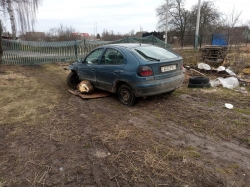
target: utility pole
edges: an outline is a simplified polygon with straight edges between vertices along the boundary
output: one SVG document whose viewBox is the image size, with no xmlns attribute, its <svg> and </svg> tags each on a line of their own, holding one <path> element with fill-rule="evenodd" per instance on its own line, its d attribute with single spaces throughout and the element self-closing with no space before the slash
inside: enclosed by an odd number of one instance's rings
<svg viewBox="0 0 250 187">
<path fill-rule="evenodd" d="M 167 39 L 168 25 L 168 16 L 169 4 L 169 0 L 166 0 L 166 21 L 165 34 L 165 42 L 167 45 Z"/>
<path fill-rule="evenodd" d="M 197 50 L 198 46 L 199 31 L 200 16 L 201 1 L 202 0 L 198 0 L 198 5 L 197 20 L 196 25 L 195 40 L 195 50 Z"/>
<path fill-rule="evenodd" d="M 96 39 L 97 29 L 97 23 L 95 23 L 94 26 L 94 41 Z"/>
</svg>

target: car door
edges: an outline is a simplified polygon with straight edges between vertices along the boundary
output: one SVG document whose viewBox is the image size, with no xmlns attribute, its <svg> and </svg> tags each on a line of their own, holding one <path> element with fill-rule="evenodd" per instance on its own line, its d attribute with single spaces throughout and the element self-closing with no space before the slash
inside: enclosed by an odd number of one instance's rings
<svg viewBox="0 0 250 187">
<path fill-rule="evenodd" d="M 122 52 L 112 48 L 107 48 L 101 58 L 99 66 L 96 67 L 96 75 L 97 87 L 110 91 L 111 91 L 113 86 L 114 86 L 115 81 L 121 76 L 123 72 L 123 68 L 125 64 L 126 59 Z"/>
<path fill-rule="evenodd" d="M 96 68 L 98 65 L 98 63 L 104 50 L 103 48 L 98 48 L 90 53 L 83 61 L 78 67 L 78 75 L 80 80 L 88 80 L 90 81 L 92 85 L 96 85 Z"/>
</svg>

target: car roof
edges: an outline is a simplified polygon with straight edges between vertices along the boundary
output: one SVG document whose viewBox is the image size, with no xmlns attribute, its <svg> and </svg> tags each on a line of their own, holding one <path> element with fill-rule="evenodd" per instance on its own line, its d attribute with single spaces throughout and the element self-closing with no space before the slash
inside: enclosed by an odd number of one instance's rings
<svg viewBox="0 0 250 187">
<path fill-rule="evenodd" d="M 104 47 L 118 47 L 131 48 L 129 49 L 138 47 L 143 46 L 154 46 L 150 44 L 133 43 L 119 43 L 117 44 L 108 44 L 101 46 Z"/>
</svg>

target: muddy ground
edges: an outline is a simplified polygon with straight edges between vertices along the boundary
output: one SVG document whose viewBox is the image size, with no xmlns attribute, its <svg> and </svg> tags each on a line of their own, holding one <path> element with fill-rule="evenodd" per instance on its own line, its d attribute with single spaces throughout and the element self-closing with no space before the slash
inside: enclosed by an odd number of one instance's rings
<svg viewBox="0 0 250 187">
<path fill-rule="evenodd" d="M 133 107 L 124 106 L 119 103 L 116 95 L 98 99 L 84 100 L 69 93 L 65 80 L 67 73 L 61 64 L 38 66 L 4 66 L 0 75 L 0 104 L 1 108 L 0 125 L 0 187 L 7 186 L 23 187 L 28 186 L 47 187 L 51 186 L 82 187 L 109 186 L 165 186 L 188 187 L 204 186 L 208 187 L 227 186 L 233 187 L 250 185 L 250 99 L 249 94 L 244 94 L 222 88 L 196 89 L 187 89 L 187 80 L 182 87 L 172 94 L 165 94 L 138 100 L 137 104 Z M 233 104 L 234 108 L 230 110 L 224 107 L 225 102 Z"/>
</svg>

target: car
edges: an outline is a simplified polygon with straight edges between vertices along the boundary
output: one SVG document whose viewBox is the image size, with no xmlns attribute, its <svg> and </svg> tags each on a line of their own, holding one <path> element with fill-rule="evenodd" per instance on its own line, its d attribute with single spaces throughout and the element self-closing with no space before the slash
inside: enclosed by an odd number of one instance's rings
<svg viewBox="0 0 250 187">
<path fill-rule="evenodd" d="M 151 44 L 129 43 L 121 43 L 119 44 L 109 44 L 97 47 L 84 58 L 68 66 L 67 69 L 71 71 L 67 77 L 67 83 L 70 88 L 75 89 L 81 80 L 88 80 L 92 85 L 95 88 L 118 94 L 118 99 L 122 104 L 131 106 L 135 104 L 138 97 L 144 97 L 156 95 L 174 91 L 176 89 L 182 86 L 184 80 L 183 67 L 183 58 L 177 54 L 169 50 Z"/>
</svg>

